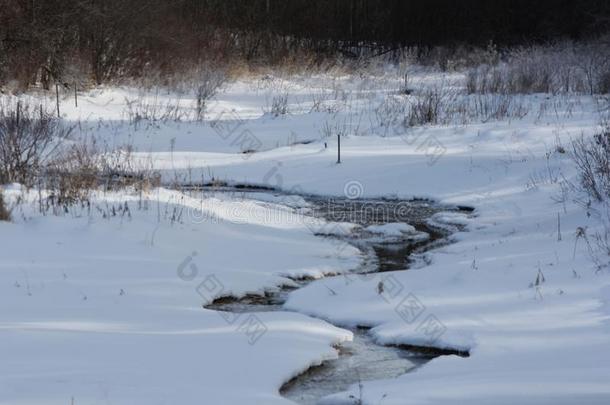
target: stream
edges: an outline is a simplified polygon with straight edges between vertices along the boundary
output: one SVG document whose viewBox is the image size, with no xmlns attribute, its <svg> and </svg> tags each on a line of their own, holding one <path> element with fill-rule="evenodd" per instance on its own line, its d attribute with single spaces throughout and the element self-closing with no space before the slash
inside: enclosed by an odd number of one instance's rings
<svg viewBox="0 0 610 405">
<path fill-rule="evenodd" d="M 303 196 L 308 205 L 307 214 L 333 222 L 342 223 L 347 222 L 361 225 L 355 231 L 348 234 L 318 234 L 322 237 L 337 239 L 355 246 L 363 252 L 365 259 L 361 268 L 354 270 L 359 273 L 371 273 L 404 270 L 419 262 L 425 262 L 425 251 L 449 243 L 450 232 L 460 228 L 436 226 L 430 221 L 434 214 L 442 212 L 472 213 L 471 208 L 445 206 L 426 200 L 370 199 L 329 198 L 313 196 Z M 280 390 L 281 395 L 299 404 L 316 404 L 321 399 L 329 395 L 345 391 L 351 386 L 366 381 L 394 378 L 418 368 L 433 358 L 445 354 L 468 355 L 464 353 L 411 347 L 384 346 L 376 343 L 366 327 L 349 328 L 353 333 L 353 341 L 342 343 L 336 347 L 339 355 L 337 359 L 325 361 L 321 365 L 313 367 L 284 384 Z M 237 299 L 233 297 L 223 297 L 206 306 L 207 309 L 242 313 L 247 312 L 285 311 L 283 304 L 295 286 L 261 296 L 250 295 Z M 266 200 L 261 196 L 274 192 L 267 190 L 248 191 L 248 198 Z M 386 232 L 383 225 L 401 223 L 412 225 L 415 229 L 406 227 L 398 232 L 391 227 Z M 300 288 L 316 280 L 294 279 Z M 358 398 L 353 398 L 355 404 L 360 403 Z"/>
</svg>

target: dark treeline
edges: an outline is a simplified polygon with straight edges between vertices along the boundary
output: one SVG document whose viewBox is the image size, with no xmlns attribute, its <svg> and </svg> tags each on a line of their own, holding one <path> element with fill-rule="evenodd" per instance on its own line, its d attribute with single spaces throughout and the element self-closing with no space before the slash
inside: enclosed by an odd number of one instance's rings
<svg viewBox="0 0 610 405">
<path fill-rule="evenodd" d="M 491 41 L 500 46 L 546 41 L 558 38 L 580 39 L 600 34 L 610 26 L 610 6 L 606 0 L 288 0 L 0 0 L 0 84 L 13 79 L 25 86 L 39 83 L 45 88 L 55 81 L 80 79 L 100 83 L 124 77 L 139 77 L 151 74 L 163 75 L 203 63 L 223 63 L 233 60 L 279 63 L 296 53 L 307 52 L 318 57 L 338 54 L 355 56 L 364 49 L 382 52 L 402 46 L 415 46 L 423 50 L 432 46 L 485 45 Z"/>
<path fill-rule="evenodd" d="M 221 10 L 218 16 L 221 21 L 230 22 L 232 26 L 254 29 L 269 27 L 273 32 L 301 37 L 348 42 L 374 42 L 397 45 L 449 45 L 458 43 L 483 44 L 492 41 L 501 45 L 511 45 L 532 41 L 543 41 L 559 37 L 578 39 L 608 28 L 610 11 L 608 0 L 287 0 L 218 0 L 205 2 L 213 9 Z"/>
</svg>

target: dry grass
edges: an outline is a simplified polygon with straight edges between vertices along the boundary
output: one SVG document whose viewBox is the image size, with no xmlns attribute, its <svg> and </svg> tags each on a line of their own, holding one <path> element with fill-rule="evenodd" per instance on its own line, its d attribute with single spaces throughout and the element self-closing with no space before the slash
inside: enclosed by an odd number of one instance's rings
<svg viewBox="0 0 610 405">
<path fill-rule="evenodd" d="M 52 191 L 59 203 L 64 204 L 80 203 L 88 201 L 90 193 L 95 190 L 102 189 L 106 191 L 131 188 L 137 191 L 145 191 L 160 186 L 160 176 L 150 168 L 135 167 L 132 161 L 132 150 L 129 146 L 116 150 L 109 150 L 105 148 L 101 148 L 95 140 L 79 142 L 73 145 L 52 162 L 41 179 L 42 187 Z"/>
</svg>

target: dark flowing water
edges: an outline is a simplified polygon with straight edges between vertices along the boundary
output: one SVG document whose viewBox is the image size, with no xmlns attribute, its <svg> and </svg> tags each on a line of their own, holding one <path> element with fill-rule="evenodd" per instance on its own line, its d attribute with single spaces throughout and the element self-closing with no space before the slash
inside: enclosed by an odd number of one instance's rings
<svg viewBox="0 0 610 405">
<path fill-rule="evenodd" d="M 347 222 L 361 225 L 354 232 L 338 235 L 321 231 L 319 236 L 337 239 L 355 246 L 363 252 L 366 258 L 362 267 L 356 272 L 367 273 L 402 270 L 408 269 L 412 262 L 414 254 L 423 253 L 431 248 L 447 243 L 448 231 L 430 225 L 428 221 L 435 213 L 446 211 L 461 211 L 457 208 L 442 206 L 426 200 L 364 199 L 329 198 L 306 196 L 308 214 L 332 222 L 342 223 Z M 339 356 L 310 369 L 284 384 L 280 391 L 283 396 L 301 404 L 315 404 L 323 397 L 346 390 L 353 385 L 359 386 L 365 381 L 394 378 L 413 370 L 442 352 L 425 351 L 376 344 L 366 327 L 353 329 L 353 341 L 344 343 L 337 347 Z M 235 312 L 256 312 L 283 311 L 283 304 L 295 286 L 261 296 L 250 295 L 239 299 L 228 297 L 219 299 L 205 307 L 212 310 Z M 410 232 L 398 232 L 380 233 L 374 226 L 395 223 L 411 224 L 415 229 Z M 300 288 L 315 280 L 294 280 Z M 270 193 L 267 189 L 249 193 L 248 198 L 256 198 L 257 193 Z M 359 398 L 353 398 L 355 404 Z M 466 213 L 472 210 L 463 209 Z M 446 354 L 462 354 L 458 353 L 441 353 Z"/>
</svg>

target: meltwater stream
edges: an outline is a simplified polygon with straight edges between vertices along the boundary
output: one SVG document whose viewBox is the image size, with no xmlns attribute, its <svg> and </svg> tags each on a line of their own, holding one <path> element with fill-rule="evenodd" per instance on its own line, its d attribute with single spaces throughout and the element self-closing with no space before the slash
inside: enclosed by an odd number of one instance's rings
<svg viewBox="0 0 610 405">
<path fill-rule="evenodd" d="M 304 196 L 309 206 L 308 213 L 331 222 L 348 222 L 360 225 L 357 231 L 347 234 L 333 235 L 323 234 L 319 236 L 340 239 L 360 249 L 367 259 L 358 273 L 372 273 L 407 269 L 412 264 L 414 253 L 422 253 L 431 248 L 447 242 L 448 228 L 433 226 L 430 221 L 435 213 L 450 211 L 472 211 L 467 209 L 442 206 L 426 200 L 364 199 L 331 198 Z M 279 393 L 299 404 L 316 404 L 320 399 L 332 394 L 345 391 L 351 386 L 365 381 L 395 378 L 422 365 L 439 354 L 376 344 L 367 328 L 354 328 L 353 341 L 343 343 L 336 347 L 340 357 L 311 368 L 283 385 Z M 251 312 L 284 311 L 283 305 L 288 295 L 296 289 L 292 287 L 262 296 L 252 295 L 240 298 L 226 297 L 218 299 L 205 308 L 213 310 L 235 312 Z M 395 232 L 377 232 L 380 224 L 405 223 L 416 227 L 407 233 Z M 267 190 L 248 193 L 248 198 L 257 199 L 257 193 L 271 193 Z M 302 288 L 314 280 L 293 280 Z M 353 403 L 359 403 L 356 397 Z"/>
</svg>

